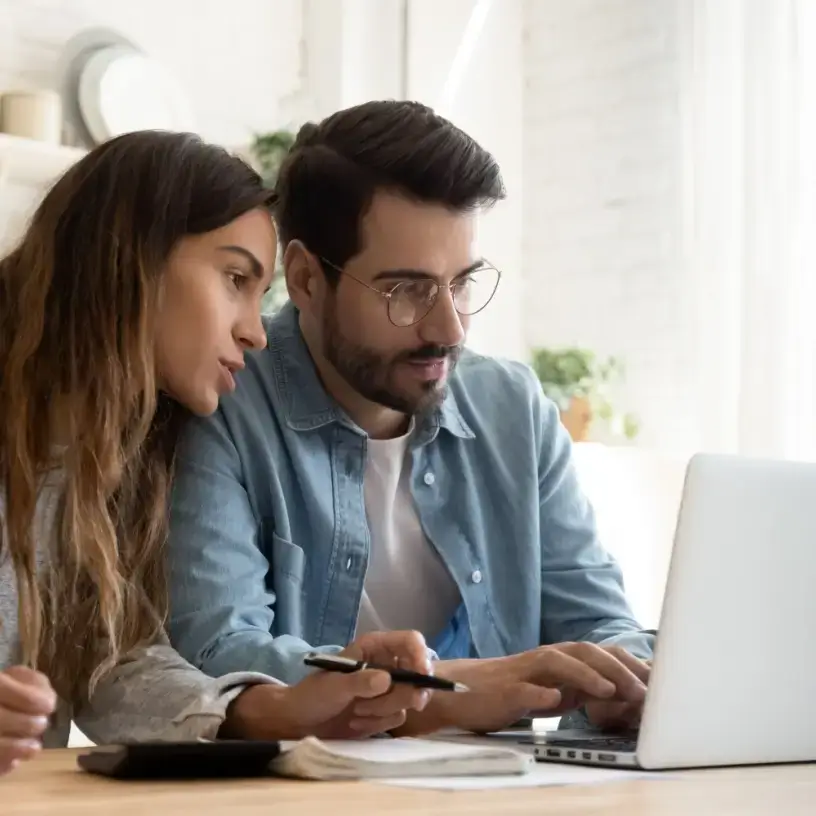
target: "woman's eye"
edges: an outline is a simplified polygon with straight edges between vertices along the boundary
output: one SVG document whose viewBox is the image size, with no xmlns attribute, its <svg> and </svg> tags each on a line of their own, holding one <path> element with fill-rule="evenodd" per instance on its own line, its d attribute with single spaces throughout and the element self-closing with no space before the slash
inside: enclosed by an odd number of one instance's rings
<svg viewBox="0 0 816 816">
<path fill-rule="evenodd" d="M 233 271 L 228 271 L 227 276 L 235 287 L 236 289 L 240 289 L 245 279 L 245 276 L 237 272 Z"/>
</svg>

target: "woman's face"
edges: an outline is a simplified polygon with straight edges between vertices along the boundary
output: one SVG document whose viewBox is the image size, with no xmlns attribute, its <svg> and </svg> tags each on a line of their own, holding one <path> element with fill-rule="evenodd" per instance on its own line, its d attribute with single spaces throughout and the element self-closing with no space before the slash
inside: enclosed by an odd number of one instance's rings
<svg viewBox="0 0 816 816">
<path fill-rule="evenodd" d="M 164 274 L 156 341 L 156 364 L 160 388 L 195 414 L 208 415 L 216 410 L 220 396 L 235 388 L 234 372 L 243 367 L 244 352 L 264 347 L 267 339 L 260 318 L 261 300 L 272 280 L 276 256 L 276 236 L 270 213 L 259 208 L 243 215 L 224 227 L 205 234 L 186 237 L 180 241 L 171 254 Z"/>
</svg>

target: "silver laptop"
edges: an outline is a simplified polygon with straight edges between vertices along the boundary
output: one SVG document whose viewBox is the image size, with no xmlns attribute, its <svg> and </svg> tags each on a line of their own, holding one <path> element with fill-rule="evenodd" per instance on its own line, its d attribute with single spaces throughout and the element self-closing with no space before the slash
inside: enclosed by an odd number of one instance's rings
<svg viewBox="0 0 816 816">
<path fill-rule="evenodd" d="M 816 464 L 760 460 L 703 454 L 693 457 L 687 469 L 650 682 L 639 731 L 632 739 L 609 735 L 550 732 L 537 738 L 535 752 L 539 760 L 649 769 L 670 769 L 816 761 Z"/>
</svg>

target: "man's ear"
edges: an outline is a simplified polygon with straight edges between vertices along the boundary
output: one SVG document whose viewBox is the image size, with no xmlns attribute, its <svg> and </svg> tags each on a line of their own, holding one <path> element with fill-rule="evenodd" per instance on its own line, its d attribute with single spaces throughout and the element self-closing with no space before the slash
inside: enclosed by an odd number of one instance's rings
<svg viewBox="0 0 816 816">
<path fill-rule="evenodd" d="M 283 257 L 283 262 L 290 299 L 301 312 L 311 312 L 315 306 L 315 300 L 320 296 L 323 274 L 317 259 L 300 240 L 291 240 L 286 248 Z"/>
</svg>

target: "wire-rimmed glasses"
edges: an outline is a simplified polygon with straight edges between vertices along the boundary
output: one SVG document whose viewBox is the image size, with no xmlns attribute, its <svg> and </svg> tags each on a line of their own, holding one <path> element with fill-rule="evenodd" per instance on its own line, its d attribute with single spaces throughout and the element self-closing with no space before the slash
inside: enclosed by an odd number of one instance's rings
<svg viewBox="0 0 816 816">
<path fill-rule="evenodd" d="M 418 277 L 400 281 L 387 290 L 381 290 L 361 280 L 324 258 L 320 258 L 322 262 L 378 294 L 386 300 L 388 317 L 391 323 L 398 327 L 408 327 L 421 321 L 430 313 L 437 301 L 440 292 L 444 287 L 450 290 L 455 310 L 462 316 L 472 316 L 483 310 L 491 301 L 497 289 L 501 276 L 500 271 L 486 261 L 456 278 L 448 284 L 441 284 L 429 277 Z"/>
</svg>

